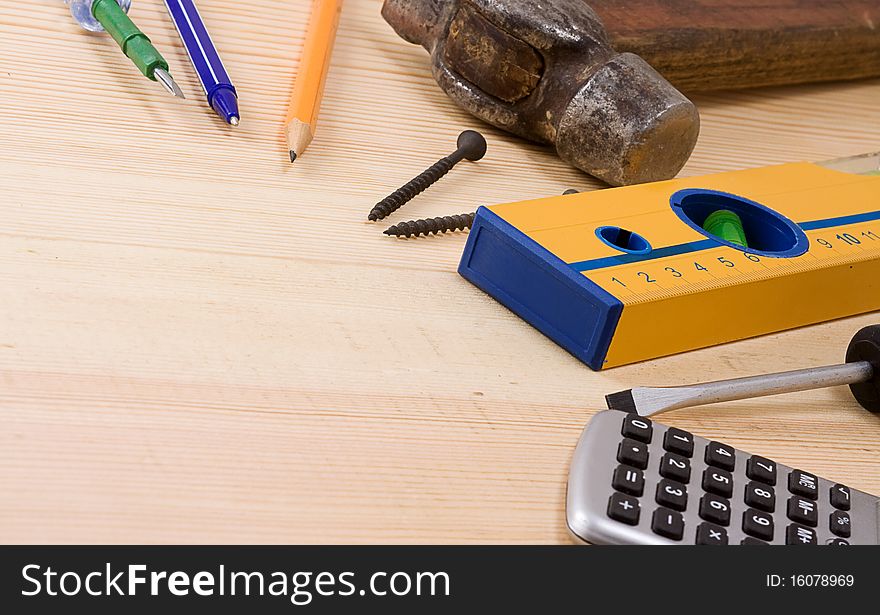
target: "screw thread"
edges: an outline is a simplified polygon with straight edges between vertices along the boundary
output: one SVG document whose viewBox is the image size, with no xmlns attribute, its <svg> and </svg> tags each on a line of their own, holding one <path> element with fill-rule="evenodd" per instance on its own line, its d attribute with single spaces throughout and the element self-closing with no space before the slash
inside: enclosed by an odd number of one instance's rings
<svg viewBox="0 0 880 615">
<path fill-rule="evenodd" d="M 384 234 L 391 236 L 411 238 L 423 235 L 436 234 L 468 229 L 472 226 L 476 213 L 467 213 L 456 215 L 439 217 L 402 222 L 387 229 Z"/>
<path fill-rule="evenodd" d="M 369 214 L 368 218 L 373 221 L 383 219 L 398 209 L 404 204 L 411 200 L 445 175 L 462 159 L 454 154 L 441 159 L 419 175 L 375 205 Z"/>
</svg>

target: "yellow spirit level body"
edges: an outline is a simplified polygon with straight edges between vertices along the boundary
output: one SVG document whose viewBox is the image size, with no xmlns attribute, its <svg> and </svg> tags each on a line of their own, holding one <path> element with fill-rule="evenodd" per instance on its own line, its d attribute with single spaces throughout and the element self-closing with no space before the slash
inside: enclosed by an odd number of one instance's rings
<svg viewBox="0 0 880 615">
<path fill-rule="evenodd" d="M 811 163 L 786 164 L 479 208 L 459 269 L 460 273 L 596 370 L 880 309 L 880 177 L 850 173 Z M 721 208 L 734 210 L 743 220 L 749 248 L 728 243 L 706 233 L 700 225 L 709 213 Z"/>
</svg>

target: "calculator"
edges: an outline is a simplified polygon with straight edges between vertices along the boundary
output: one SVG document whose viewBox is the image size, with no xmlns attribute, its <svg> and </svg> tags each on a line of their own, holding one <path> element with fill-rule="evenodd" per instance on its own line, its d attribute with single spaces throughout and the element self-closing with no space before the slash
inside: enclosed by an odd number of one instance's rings
<svg viewBox="0 0 880 615">
<path fill-rule="evenodd" d="M 880 544 L 880 498 L 757 455 L 752 455 L 720 442 L 707 440 L 676 428 L 664 426 L 638 415 L 609 409 L 595 415 L 583 431 L 574 454 L 569 475 L 566 510 L 567 524 L 577 538 L 594 544 L 803 545 Z"/>
</svg>

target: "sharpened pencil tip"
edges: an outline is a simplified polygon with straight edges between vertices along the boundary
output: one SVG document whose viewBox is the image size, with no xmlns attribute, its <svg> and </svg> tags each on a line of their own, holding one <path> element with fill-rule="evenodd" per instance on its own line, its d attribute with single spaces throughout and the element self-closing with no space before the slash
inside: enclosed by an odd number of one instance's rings
<svg viewBox="0 0 880 615">
<path fill-rule="evenodd" d="M 181 99 L 185 99 L 184 93 L 168 72 L 161 68 L 156 68 L 154 71 L 154 76 L 159 83 L 171 94 Z"/>
<path fill-rule="evenodd" d="M 291 163 L 295 162 L 295 161 L 297 158 L 297 154 L 292 150 L 289 151 L 290 161 Z"/>
</svg>

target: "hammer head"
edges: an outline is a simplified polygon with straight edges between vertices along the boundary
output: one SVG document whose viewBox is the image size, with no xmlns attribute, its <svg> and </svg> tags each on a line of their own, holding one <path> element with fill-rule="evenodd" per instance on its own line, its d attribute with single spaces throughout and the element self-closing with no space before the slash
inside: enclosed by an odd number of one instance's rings
<svg viewBox="0 0 880 615">
<path fill-rule="evenodd" d="M 699 116 L 695 106 L 646 63 L 633 54 L 616 54 L 608 44 L 602 23 L 583 0 L 385 0 L 383 16 L 405 40 L 422 45 L 431 53 L 433 74 L 441 87 L 459 105 L 482 120 L 532 141 L 555 144 L 561 159 L 615 186 L 668 179 L 679 171 L 693 151 L 699 132 Z"/>
</svg>

